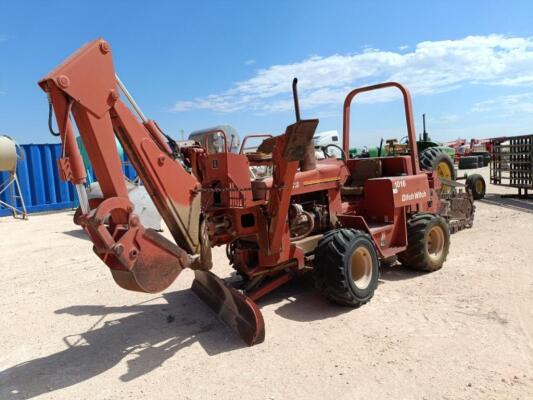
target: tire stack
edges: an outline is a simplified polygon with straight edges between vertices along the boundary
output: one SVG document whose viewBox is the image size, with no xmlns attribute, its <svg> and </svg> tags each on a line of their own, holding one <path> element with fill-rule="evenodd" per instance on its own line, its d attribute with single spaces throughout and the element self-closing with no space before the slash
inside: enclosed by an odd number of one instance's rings
<svg viewBox="0 0 533 400">
<path fill-rule="evenodd" d="M 459 159 L 458 168 L 462 170 L 463 169 L 476 169 L 480 167 L 479 159 L 478 156 L 464 156 Z"/>
<path fill-rule="evenodd" d="M 474 169 L 486 166 L 490 163 L 490 152 L 472 152 L 470 156 L 465 156 L 460 158 L 458 166 L 459 169 Z"/>
<path fill-rule="evenodd" d="M 489 164 L 490 160 L 490 153 L 486 151 L 481 151 L 477 152 L 472 152 L 471 154 L 476 156 L 481 157 L 481 161 L 480 166 L 486 166 Z"/>
</svg>

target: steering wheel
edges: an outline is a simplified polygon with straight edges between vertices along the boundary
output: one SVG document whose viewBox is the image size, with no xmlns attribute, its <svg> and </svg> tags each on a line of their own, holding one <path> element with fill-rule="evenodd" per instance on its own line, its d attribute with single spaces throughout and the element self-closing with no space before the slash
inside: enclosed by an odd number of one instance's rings
<svg viewBox="0 0 533 400">
<path fill-rule="evenodd" d="M 405 136 L 401 138 L 400 143 L 403 144 L 408 144 L 409 140 L 408 142 L 408 136 Z"/>
<path fill-rule="evenodd" d="M 327 145 L 321 147 L 323 152 L 324 152 L 325 157 L 329 158 L 333 158 L 333 156 L 330 156 L 326 150 L 330 147 L 334 147 L 340 150 L 342 157 L 341 155 L 341 160 L 346 161 L 347 158 L 345 153 L 343 149 L 339 146 L 336 144 L 331 143 Z"/>
</svg>

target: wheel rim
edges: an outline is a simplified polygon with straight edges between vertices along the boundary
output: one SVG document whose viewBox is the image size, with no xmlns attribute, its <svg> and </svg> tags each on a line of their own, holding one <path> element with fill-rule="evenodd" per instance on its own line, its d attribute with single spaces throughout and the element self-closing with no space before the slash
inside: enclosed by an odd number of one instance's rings
<svg viewBox="0 0 533 400">
<path fill-rule="evenodd" d="M 444 251 L 445 243 L 445 235 L 442 227 L 438 226 L 434 226 L 429 232 L 427 236 L 427 251 L 429 256 L 431 260 L 435 262 L 439 261 Z"/>
<path fill-rule="evenodd" d="M 365 289 L 369 286 L 372 276 L 372 257 L 370 251 L 366 247 L 360 246 L 353 253 L 351 259 L 351 269 L 352 279 L 356 287 L 360 289 Z"/>
<path fill-rule="evenodd" d="M 437 165 L 437 175 L 440 177 L 450 180 L 452 179 L 452 173 L 450 168 L 448 164 L 442 161 Z"/>
<path fill-rule="evenodd" d="M 481 180 L 477 180 L 479 181 L 476 181 L 475 185 L 474 185 L 476 193 L 482 193 L 483 189 L 483 182 Z"/>
<path fill-rule="evenodd" d="M 442 161 L 437 165 L 437 175 L 439 178 L 443 178 L 448 180 L 452 180 L 452 172 L 449 165 L 446 162 Z M 447 193 L 451 192 L 451 187 L 447 185 L 443 184 L 441 190 L 442 192 Z"/>
</svg>

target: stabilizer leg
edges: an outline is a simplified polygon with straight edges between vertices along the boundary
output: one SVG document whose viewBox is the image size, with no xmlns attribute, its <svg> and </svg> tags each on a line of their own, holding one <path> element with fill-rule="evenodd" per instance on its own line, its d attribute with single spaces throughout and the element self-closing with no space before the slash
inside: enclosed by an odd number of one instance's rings
<svg viewBox="0 0 533 400">
<path fill-rule="evenodd" d="M 265 337 L 265 328 L 262 314 L 255 303 L 248 297 L 237 290 L 226 285 L 223 280 L 212 273 L 208 271 L 196 270 L 192 289 L 228 326 L 238 333 L 241 338 L 250 346 L 263 342 Z"/>
</svg>

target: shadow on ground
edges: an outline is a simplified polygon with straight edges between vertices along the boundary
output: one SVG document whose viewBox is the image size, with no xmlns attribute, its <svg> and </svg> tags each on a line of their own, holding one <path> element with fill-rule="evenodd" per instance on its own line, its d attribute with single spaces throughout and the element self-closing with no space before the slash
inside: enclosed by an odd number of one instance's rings
<svg viewBox="0 0 533 400">
<path fill-rule="evenodd" d="M 208 355 L 214 355 L 244 347 L 244 343 L 230 330 L 217 320 L 215 315 L 189 289 L 163 295 L 168 304 L 143 304 L 120 307 L 113 307 L 85 305 L 75 306 L 57 310 L 56 314 L 67 314 L 75 316 L 97 316 L 101 317 L 92 328 L 85 332 L 68 336 L 63 339 L 68 347 L 62 351 L 13 366 L 0 372 L 0 399 L 26 399 L 74 385 L 92 378 L 112 368 L 127 356 L 127 371 L 119 379 L 125 382 L 131 381 L 146 374 L 159 367 L 179 351 L 196 343 L 200 344 Z M 114 319 L 107 318 L 102 326 L 95 327 L 110 314 L 125 314 L 125 316 Z"/>
<path fill-rule="evenodd" d="M 281 304 L 275 311 L 277 315 L 290 320 L 300 322 L 307 322 L 332 318 L 347 312 L 357 312 L 357 309 L 336 304 L 324 297 L 314 286 L 311 274 L 308 274 L 292 281 L 278 289 L 257 302 L 260 307 L 275 304 Z M 381 267 L 381 271 L 379 284 L 383 284 L 387 281 L 397 281 L 417 278 L 427 273 L 408 269 L 397 265 L 390 267 Z M 379 286 L 375 294 L 379 296 Z"/>
<path fill-rule="evenodd" d="M 291 281 L 258 301 L 258 305 L 262 308 L 269 305 L 279 305 L 275 310 L 276 314 L 283 318 L 299 322 L 306 322 L 326 319 L 331 318 L 352 310 L 352 308 L 337 305 L 323 297 L 315 287 L 311 276 L 308 274 Z"/>
<path fill-rule="evenodd" d="M 81 383 L 109 370 L 127 358 L 127 372 L 120 376 L 120 381 L 127 382 L 140 377 L 160 367 L 180 350 L 199 342 L 209 356 L 241 348 L 246 346 L 235 333 L 221 323 L 207 306 L 202 303 L 190 289 L 162 295 L 168 304 L 153 304 L 154 299 L 137 305 L 118 307 L 111 307 L 96 305 L 79 305 L 57 310 L 56 314 L 100 317 L 88 331 L 73 334 L 63 338 L 67 348 L 56 353 L 15 365 L 0 372 L 0 399 L 26 399 Z M 292 281 L 257 302 L 260 307 L 280 304 L 274 311 L 278 316 L 295 321 L 306 322 L 331 318 L 347 312 L 359 312 L 355 309 L 335 304 L 325 298 L 315 289 L 311 276 L 308 274 Z M 397 267 L 382 267 L 380 282 L 414 278 L 424 274 Z M 125 315 L 117 318 L 116 314 Z"/>
<path fill-rule="evenodd" d="M 77 238 L 85 240 L 90 240 L 89 236 L 87 234 L 83 229 L 77 229 L 73 230 L 67 231 L 62 232 L 63 234 Z"/>
<path fill-rule="evenodd" d="M 399 281 L 417 278 L 425 275 L 428 273 L 421 271 L 402 267 L 399 263 L 391 266 L 382 266 L 380 269 L 381 273 L 380 276 L 380 280 L 385 281 Z"/>
<path fill-rule="evenodd" d="M 507 197 L 503 197 L 499 194 L 486 194 L 484 199 L 478 201 L 486 204 L 493 205 L 524 212 L 529 213 L 533 213 L 533 199 L 529 198 Z"/>
</svg>

